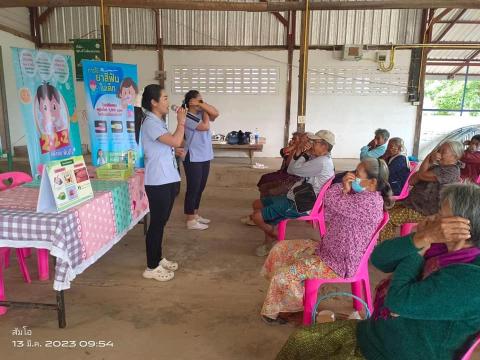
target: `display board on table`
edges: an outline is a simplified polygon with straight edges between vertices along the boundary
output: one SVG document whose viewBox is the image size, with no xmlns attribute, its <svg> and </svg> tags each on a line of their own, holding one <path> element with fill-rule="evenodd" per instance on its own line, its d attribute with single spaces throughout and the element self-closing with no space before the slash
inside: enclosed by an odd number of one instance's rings
<svg viewBox="0 0 480 360">
<path fill-rule="evenodd" d="M 37 174 L 38 165 L 51 161 L 81 154 L 81 142 L 79 125 L 77 121 L 76 106 L 71 56 L 30 49 L 12 48 L 13 61 L 17 87 L 17 97 L 19 101 L 26 135 L 28 152 L 32 175 Z"/>
<path fill-rule="evenodd" d="M 138 92 L 138 86 L 137 65 L 85 60 L 82 62 L 88 120 L 92 152 L 92 162 L 94 166 L 101 166 L 107 163 L 128 162 L 128 151 L 133 149 L 135 156 L 135 167 L 143 167 L 143 154 L 141 145 L 137 144 L 135 137 L 135 124 L 134 105 Z"/>
<path fill-rule="evenodd" d="M 37 211 L 42 212 L 60 212 L 80 204 L 94 197 L 93 192 L 85 162 L 83 156 L 76 156 L 66 159 L 48 162 L 44 167 L 40 187 L 40 192 L 37 207 Z"/>
</svg>

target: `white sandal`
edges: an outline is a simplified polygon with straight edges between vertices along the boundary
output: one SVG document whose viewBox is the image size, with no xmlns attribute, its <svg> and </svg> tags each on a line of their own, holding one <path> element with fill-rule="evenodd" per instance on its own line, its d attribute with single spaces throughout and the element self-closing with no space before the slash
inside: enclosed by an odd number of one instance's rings
<svg viewBox="0 0 480 360">
<path fill-rule="evenodd" d="M 160 262 L 159 266 L 160 265 L 163 268 L 170 271 L 176 271 L 178 268 L 178 263 L 171 261 L 170 261 L 165 258 L 163 258 Z"/>
<path fill-rule="evenodd" d="M 143 277 L 147 279 L 154 279 L 158 281 L 163 282 L 171 280 L 174 278 L 174 273 L 160 266 L 159 265 L 156 269 L 152 270 L 146 269 L 143 273 Z"/>
</svg>

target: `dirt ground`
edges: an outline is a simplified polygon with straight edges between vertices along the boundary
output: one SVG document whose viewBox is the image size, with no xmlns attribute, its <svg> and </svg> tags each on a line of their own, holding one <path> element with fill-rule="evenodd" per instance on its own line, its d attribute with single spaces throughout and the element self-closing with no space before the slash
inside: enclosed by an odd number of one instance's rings
<svg viewBox="0 0 480 360">
<path fill-rule="evenodd" d="M 178 261 L 180 266 L 173 281 L 166 283 L 143 279 L 141 275 L 145 267 L 145 250 L 142 224 L 137 226 L 101 259 L 73 281 L 71 289 L 65 292 L 67 311 L 67 329 L 58 329 L 55 311 L 46 310 L 10 309 L 6 315 L 0 318 L 0 358 L 9 360 L 24 359 L 66 359 L 221 360 L 273 359 L 293 330 L 293 325 L 269 326 L 262 322 L 259 314 L 268 284 L 259 274 L 264 259 L 254 256 L 254 251 L 263 239 L 258 229 L 240 224 L 239 218 L 248 213 L 250 202 L 256 197 L 255 183 L 261 172 L 249 169 L 241 163 L 218 162 L 213 166 L 201 213 L 213 221 L 209 229 L 203 232 L 186 230 L 183 217 L 183 193 L 178 197 L 166 232 L 165 251 L 168 258 Z M 21 301 L 53 302 L 55 298 L 51 282 L 34 281 L 30 284 L 24 284 L 13 257 L 11 267 L 5 271 L 6 293 L 9 299 Z M 287 239 L 318 237 L 317 233 L 306 224 L 295 223 L 288 226 Z M 12 336 L 12 330 L 26 326 L 32 331 L 31 336 Z M 36 256 L 29 258 L 29 270 L 36 280 Z M 331 306 L 348 312 L 351 303 L 344 301 Z M 372 286 L 379 278 L 379 274 L 372 271 Z M 24 347 L 20 347 L 19 341 L 24 341 Z M 322 292 L 337 289 L 333 287 Z M 59 340 L 66 343 L 52 342 Z"/>
</svg>

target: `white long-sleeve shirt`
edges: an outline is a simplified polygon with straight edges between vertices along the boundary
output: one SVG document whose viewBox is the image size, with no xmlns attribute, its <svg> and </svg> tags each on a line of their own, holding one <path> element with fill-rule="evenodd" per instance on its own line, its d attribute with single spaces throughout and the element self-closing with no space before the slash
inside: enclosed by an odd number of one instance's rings
<svg viewBox="0 0 480 360">
<path fill-rule="evenodd" d="M 317 196 L 322 187 L 330 178 L 334 176 L 334 165 L 330 154 L 326 155 L 320 156 L 307 160 L 302 156 L 296 160 L 292 159 L 287 170 L 288 174 L 296 175 L 305 178 L 307 182 L 311 184 Z M 292 186 L 287 195 L 290 200 L 294 200 L 293 189 L 303 183 L 305 180 L 301 180 Z"/>
</svg>

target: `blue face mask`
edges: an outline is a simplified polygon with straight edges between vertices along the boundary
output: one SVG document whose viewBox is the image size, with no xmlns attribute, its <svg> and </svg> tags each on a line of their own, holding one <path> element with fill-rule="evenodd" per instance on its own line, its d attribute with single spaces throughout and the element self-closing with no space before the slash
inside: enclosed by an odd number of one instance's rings
<svg viewBox="0 0 480 360">
<path fill-rule="evenodd" d="M 360 193 L 364 191 L 365 189 L 365 188 L 361 186 L 360 182 L 363 180 L 359 178 L 356 178 L 355 181 L 353 181 L 351 185 L 352 189 L 355 193 Z"/>
</svg>

